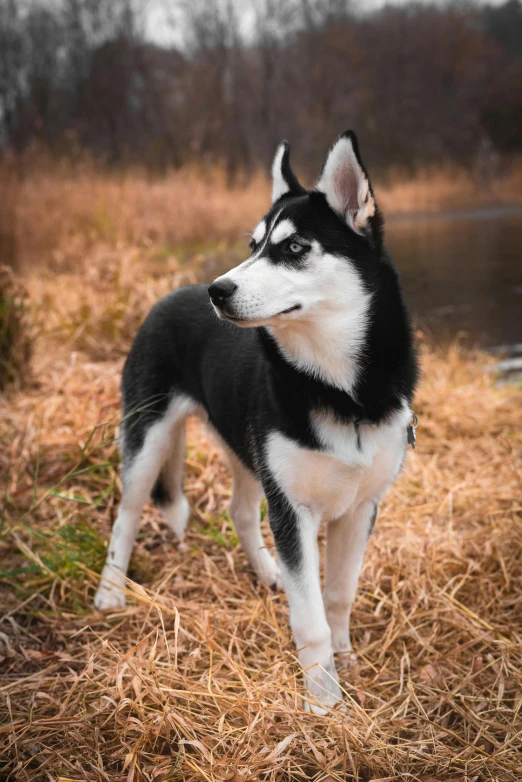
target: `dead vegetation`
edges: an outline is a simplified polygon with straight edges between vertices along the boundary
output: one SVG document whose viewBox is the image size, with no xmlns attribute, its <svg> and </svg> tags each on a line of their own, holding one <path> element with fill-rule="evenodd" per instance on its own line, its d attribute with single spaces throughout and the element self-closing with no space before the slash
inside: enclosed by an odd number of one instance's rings
<svg viewBox="0 0 522 782">
<path fill-rule="evenodd" d="M 34 345 L 34 385 L 0 400 L 0 469 L 3 479 L 0 531 L 1 572 L 0 663 L 0 778 L 8 780 L 185 780 L 316 780 L 415 780 L 419 782 L 513 782 L 522 778 L 522 641 L 521 388 L 495 386 L 480 354 L 464 355 L 456 345 L 442 353 L 423 348 L 423 378 L 415 406 L 420 421 L 417 450 L 409 453 L 405 470 L 386 498 L 367 553 L 353 619 L 353 636 L 359 659 L 354 665 L 338 660 L 346 707 L 319 718 L 302 712 L 300 675 L 288 626 L 286 598 L 256 585 L 228 518 L 229 476 L 217 449 L 195 422 L 190 428 L 185 482 L 193 513 L 186 542 L 180 547 L 149 507 L 132 561 L 129 608 L 106 617 L 93 612 L 92 601 L 119 495 L 118 454 L 115 442 L 122 357 L 145 311 L 158 296 L 231 260 L 225 246 L 207 255 L 196 249 L 162 251 L 162 241 L 93 239 L 89 247 L 72 232 L 52 251 L 56 262 L 30 267 L 26 281 L 40 330 Z M 251 214 L 221 216 L 222 239 Z M 197 239 L 186 225 L 186 242 Z"/>
<path fill-rule="evenodd" d="M 27 293 L 20 281 L 16 279 L 11 266 L 0 265 L 0 391 L 22 386 L 29 380 L 32 328 L 29 313 L 29 303 Z"/>
<path fill-rule="evenodd" d="M 26 269 L 35 266 L 68 271 L 78 258 L 103 244 L 114 247 L 121 243 L 145 249 L 154 248 L 159 259 L 175 255 L 183 259 L 206 250 L 210 244 L 224 248 L 237 243 L 238 237 L 245 236 L 252 230 L 269 203 L 270 184 L 261 173 L 235 187 L 227 187 L 224 171 L 212 168 L 203 174 L 192 169 L 171 171 L 162 177 L 154 177 L 139 169 L 120 170 L 111 174 L 100 169 L 87 158 L 73 166 L 66 163 L 60 165 L 37 155 L 20 162 L 16 171 L 13 166 L 0 168 L 0 194 L 6 207 L 0 215 L 0 261 Z M 375 187 L 378 201 L 387 217 L 398 213 L 464 209 L 491 205 L 522 204 L 522 160 L 513 158 L 503 174 L 494 178 L 483 177 L 455 167 L 422 169 L 412 178 L 399 170 Z"/>
</svg>

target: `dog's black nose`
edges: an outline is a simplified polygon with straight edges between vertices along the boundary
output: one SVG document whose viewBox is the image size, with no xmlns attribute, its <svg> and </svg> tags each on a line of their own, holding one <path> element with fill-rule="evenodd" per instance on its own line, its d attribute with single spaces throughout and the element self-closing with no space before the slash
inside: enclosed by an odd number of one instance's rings
<svg viewBox="0 0 522 782">
<path fill-rule="evenodd" d="M 225 279 L 216 281 L 209 286 L 208 291 L 209 295 L 212 300 L 220 300 L 229 298 L 237 288 L 236 284 L 230 280 Z"/>
</svg>

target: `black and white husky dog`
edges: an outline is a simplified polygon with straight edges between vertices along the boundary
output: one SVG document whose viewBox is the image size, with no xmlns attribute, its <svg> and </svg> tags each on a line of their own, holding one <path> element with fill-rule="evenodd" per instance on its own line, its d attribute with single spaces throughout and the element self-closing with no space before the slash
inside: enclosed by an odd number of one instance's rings
<svg viewBox="0 0 522 782">
<path fill-rule="evenodd" d="M 273 163 L 272 206 L 253 231 L 248 259 L 210 284 L 186 286 L 166 296 L 154 306 L 138 333 L 124 367 L 122 385 L 124 420 L 121 437 L 123 494 L 95 604 L 101 610 L 120 608 L 125 603 L 124 582 L 144 503 L 151 495 L 167 524 L 181 539 L 190 514 L 182 485 L 186 417 L 201 413 L 221 440 L 231 466 L 233 485 L 230 513 L 240 541 L 259 579 L 268 586 L 284 586 L 289 602 L 290 622 L 308 690 L 308 707 L 319 714 L 342 698 L 332 652 L 351 652 L 349 621 L 363 555 L 384 492 L 400 471 L 405 455 L 417 366 L 409 318 L 395 268 L 382 243 L 383 222 L 353 132 L 345 132 L 330 150 L 315 189 L 305 191 L 290 168 L 288 143 L 280 144 Z M 275 540 L 277 563 L 265 547 L 260 529 L 260 499 L 267 498 L 269 522 Z M 327 522 L 324 600 L 321 592 L 317 538 L 320 521 Z"/>
</svg>

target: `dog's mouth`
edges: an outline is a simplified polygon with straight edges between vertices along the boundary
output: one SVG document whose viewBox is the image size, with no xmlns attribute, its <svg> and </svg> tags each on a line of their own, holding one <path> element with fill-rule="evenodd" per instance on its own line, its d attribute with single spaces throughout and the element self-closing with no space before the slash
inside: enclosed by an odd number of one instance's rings
<svg viewBox="0 0 522 782">
<path fill-rule="evenodd" d="M 288 314 L 294 311 L 297 311 L 302 309 L 302 307 L 299 303 L 295 305 L 290 307 L 286 309 L 279 313 L 280 315 L 283 314 Z"/>
<path fill-rule="evenodd" d="M 265 318 L 243 318 L 232 315 L 221 308 L 217 308 L 218 315 L 221 319 L 230 321 L 239 325 L 244 324 L 253 325 L 260 324 L 278 317 L 289 314 L 295 311 L 298 311 L 302 309 L 302 305 L 297 304 Z"/>
</svg>

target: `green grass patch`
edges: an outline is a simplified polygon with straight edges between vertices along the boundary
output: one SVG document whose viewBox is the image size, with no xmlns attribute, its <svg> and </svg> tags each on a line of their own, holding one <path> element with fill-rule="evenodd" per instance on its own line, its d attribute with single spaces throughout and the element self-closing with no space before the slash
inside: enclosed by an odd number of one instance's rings
<svg viewBox="0 0 522 782">
<path fill-rule="evenodd" d="M 202 534 L 212 539 L 219 545 L 229 550 L 233 549 L 238 545 L 239 541 L 231 520 L 227 511 L 222 511 L 216 516 L 208 516 L 206 524 L 201 526 L 201 530 Z"/>
<path fill-rule="evenodd" d="M 83 518 L 74 523 L 69 523 L 55 530 L 42 531 L 33 529 L 25 525 L 13 532 L 10 542 L 13 549 L 17 549 L 20 556 L 12 557 L 19 561 L 11 568 L 0 567 L 0 580 L 9 583 L 19 599 L 24 600 L 36 591 L 46 594 L 57 581 L 64 587 L 62 591 L 67 606 L 77 611 L 85 607 L 83 597 L 87 570 L 100 574 L 106 555 L 105 541 L 100 537 L 95 528 Z"/>
</svg>

